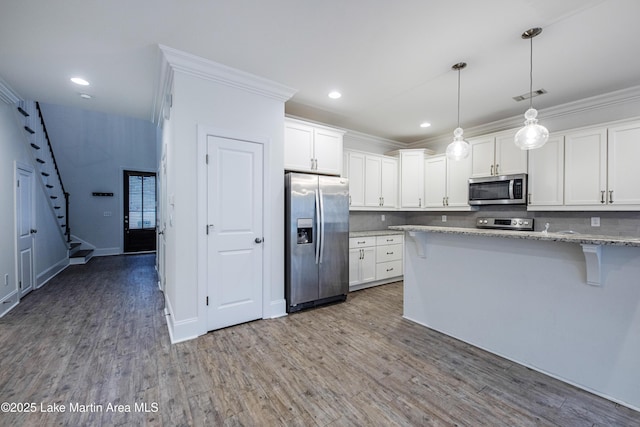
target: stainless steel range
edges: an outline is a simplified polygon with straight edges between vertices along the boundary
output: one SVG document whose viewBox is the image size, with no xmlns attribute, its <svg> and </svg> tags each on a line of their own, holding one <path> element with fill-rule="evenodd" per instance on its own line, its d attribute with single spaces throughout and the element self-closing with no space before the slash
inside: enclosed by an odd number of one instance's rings
<svg viewBox="0 0 640 427">
<path fill-rule="evenodd" d="M 481 218 L 477 218 L 476 224 L 476 228 L 502 229 L 507 230 L 532 231 L 534 228 L 534 218 L 499 218 L 483 217 Z"/>
</svg>

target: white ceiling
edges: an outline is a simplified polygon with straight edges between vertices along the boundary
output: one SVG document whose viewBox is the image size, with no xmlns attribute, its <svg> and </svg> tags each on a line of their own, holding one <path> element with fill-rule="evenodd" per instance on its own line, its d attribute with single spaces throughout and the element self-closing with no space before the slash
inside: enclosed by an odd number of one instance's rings
<svg viewBox="0 0 640 427">
<path fill-rule="evenodd" d="M 636 0 L 198 0 L 181 1 L 175 0 L 25 0 L 3 2 L 0 12 L 0 77 L 25 98 L 151 120 L 159 66 L 158 43 L 181 50 L 299 89 L 286 106 L 287 113 L 402 142 L 414 142 L 452 131 L 456 124 L 457 74 L 450 66 L 464 60 L 469 66 L 461 72 L 461 125 L 466 128 L 524 113 L 528 102 L 516 102 L 511 98 L 529 91 L 529 41 L 521 39 L 521 32 L 535 26 L 543 27 L 543 33 L 534 40 L 534 89 L 545 88 L 549 93 L 534 99 L 534 105 L 540 109 L 640 84 L 640 1 Z M 82 75 L 92 83 L 85 91 L 95 97 L 85 101 L 77 95 L 83 90 L 68 81 L 74 75 Z M 326 94 L 336 88 L 344 94 L 340 100 L 330 100 Z M 433 126 L 422 130 L 418 125 L 426 120 Z"/>
</svg>

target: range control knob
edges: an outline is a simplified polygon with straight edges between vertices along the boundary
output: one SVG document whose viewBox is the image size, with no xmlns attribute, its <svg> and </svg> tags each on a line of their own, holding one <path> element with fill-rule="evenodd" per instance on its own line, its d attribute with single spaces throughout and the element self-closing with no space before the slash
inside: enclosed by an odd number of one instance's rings
<svg viewBox="0 0 640 427">
<path fill-rule="evenodd" d="M 521 221 L 520 219 L 518 222 L 518 225 L 522 225 L 523 223 L 522 219 Z"/>
</svg>

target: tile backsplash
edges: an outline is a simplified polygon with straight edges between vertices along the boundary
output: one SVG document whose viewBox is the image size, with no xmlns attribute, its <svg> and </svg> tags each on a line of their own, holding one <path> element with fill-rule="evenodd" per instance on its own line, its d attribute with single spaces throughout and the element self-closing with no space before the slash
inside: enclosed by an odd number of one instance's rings
<svg viewBox="0 0 640 427">
<path fill-rule="evenodd" d="M 544 229 L 546 222 L 550 224 L 549 231 L 554 232 L 571 230 L 578 233 L 617 236 L 640 237 L 640 212 L 622 212 L 584 211 L 558 212 L 526 211 L 526 207 L 509 207 L 494 206 L 490 207 L 482 207 L 478 210 L 467 212 L 451 212 L 447 211 L 431 212 L 403 212 L 399 211 L 377 212 L 350 212 L 350 231 L 382 230 L 391 225 L 404 225 L 408 224 L 459 227 L 475 227 L 476 217 L 518 217 L 535 218 L 535 231 L 540 231 Z M 600 227 L 591 227 L 591 217 L 597 217 L 600 221 Z M 442 215 L 446 215 L 446 222 L 442 221 Z M 385 221 L 381 221 L 381 215 L 385 215 Z"/>
</svg>

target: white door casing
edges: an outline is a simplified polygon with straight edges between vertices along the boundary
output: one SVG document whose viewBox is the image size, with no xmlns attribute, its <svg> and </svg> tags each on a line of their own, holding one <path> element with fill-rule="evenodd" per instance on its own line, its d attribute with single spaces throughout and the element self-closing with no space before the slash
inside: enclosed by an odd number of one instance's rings
<svg viewBox="0 0 640 427">
<path fill-rule="evenodd" d="M 164 147 L 160 167 L 157 173 L 158 178 L 157 183 L 158 187 L 157 192 L 158 196 L 157 209 L 157 269 L 159 281 L 159 287 L 163 293 L 166 287 L 166 239 L 165 235 L 166 229 L 167 187 L 167 170 L 166 147 Z"/>
<path fill-rule="evenodd" d="M 263 144 L 250 141 L 211 135 L 207 135 L 207 148 L 208 162 L 206 183 L 207 187 L 207 295 L 208 299 L 207 316 L 207 330 L 213 330 L 257 319 L 263 318 L 263 267 L 264 263 L 263 236 L 263 194 L 264 162 Z"/>
<path fill-rule="evenodd" d="M 34 193 L 35 189 L 34 170 L 28 166 L 20 165 L 16 165 L 15 173 L 16 179 L 16 227 L 17 249 L 17 274 L 19 298 L 21 298 L 29 292 L 34 289 L 35 280 L 34 261 L 34 233 L 37 232 L 35 228 L 35 204 Z"/>
</svg>

